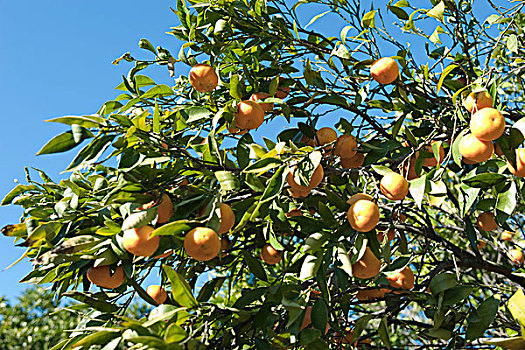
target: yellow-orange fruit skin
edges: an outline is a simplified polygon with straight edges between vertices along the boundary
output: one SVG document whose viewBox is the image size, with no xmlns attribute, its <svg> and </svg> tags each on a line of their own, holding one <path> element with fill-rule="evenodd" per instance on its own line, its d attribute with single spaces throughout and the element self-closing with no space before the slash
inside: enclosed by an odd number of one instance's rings
<svg viewBox="0 0 525 350">
<path fill-rule="evenodd" d="M 156 285 L 151 285 L 146 289 L 146 293 L 159 305 L 164 304 L 167 299 L 167 293 L 162 286 Z"/>
<path fill-rule="evenodd" d="M 396 274 L 392 276 L 386 277 L 389 282 L 390 286 L 394 288 L 408 290 L 412 289 L 414 285 L 415 279 L 413 272 L 407 267 Z M 394 293 L 401 293 L 399 290 Z"/>
<path fill-rule="evenodd" d="M 384 57 L 374 62 L 370 68 L 370 73 L 373 79 L 377 82 L 384 85 L 389 84 L 396 80 L 399 75 L 399 68 L 396 62 L 390 57 Z"/>
<path fill-rule="evenodd" d="M 484 108 L 476 112 L 472 117 L 470 123 L 470 130 L 473 135 L 480 140 L 487 141 L 491 141 L 496 139 L 500 137 L 503 133 L 505 129 L 505 119 L 501 113 L 496 109 L 488 107 L 489 108 Z"/>
<path fill-rule="evenodd" d="M 278 99 L 283 99 L 287 97 L 290 91 L 290 87 L 288 86 L 283 86 L 279 85 L 277 88 L 275 95 L 275 97 L 280 98 Z M 279 83 L 280 82 L 284 79 L 280 77 L 279 79 Z"/>
<path fill-rule="evenodd" d="M 92 267 L 87 271 L 86 275 L 89 281 L 94 284 L 100 287 L 109 289 L 113 289 L 117 288 L 123 284 L 125 279 L 124 272 L 122 266 L 118 266 L 115 270 L 114 274 L 111 276 L 111 271 L 109 266 L 100 266 L 96 267 Z"/>
<path fill-rule="evenodd" d="M 219 237 L 215 231 L 209 228 L 203 227 L 198 227 L 191 230 L 185 237 L 183 245 L 187 254 L 194 259 L 200 261 L 208 261 L 218 256 L 221 248 L 221 242 Z"/>
<path fill-rule="evenodd" d="M 363 199 L 366 200 L 372 201 L 373 199 L 374 198 L 370 195 L 363 193 L 359 193 L 352 195 L 347 201 L 347 202 L 350 206 L 352 205 L 359 200 Z"/>
<path fill-rule="evenodd" d="M 322 146 L 335 141 L 337 140 L 337 135 L 336 131 L 329 127 L 323 127 L 316 132 L 316 145 L 318 146 Z"/>
<path fill-rule="evenodd" d="M 357 152 L 356 147 L 357 149 L 357 141 L 355 137 L 350 135 L 340 135 L 337 140 L 334 151 L 334 154 L 342 158 L 351 158 L 356 156 Z"/>
<path fill-rule="evenodd" d="M 479 250 L 483 250 L 486 246 L 486 242 L 482 240 L 479 240 L 477 244 L 478 251 Z"/>
<path fill-rule="evenodd" d="M 351 227 L 355 230 L 359 232 L 369 232 L 375 228 L 379 221 L 380 215 L 378 206 L 374 202 L 367 200 L 362 199 L 352 204 L 347 213 L 347 218 Z"/>
<path fill-rule="evenodd" d="M 360 153 L 356 153 L 356 155 L 352 157 L 348 158 L 341 158 L 340 163 L 341 167 L 345 169 L 352 169 L 361 167 L 363 165 L 365 157 L 364 154 Z"/>
<path fill-rule="evenodd" d="M 264 111 L 260 105 L 254 101 L 246 100 L 247 101 L 242 101 L 237 105 L 237 110 L 234 114 L 235 120 L 235 124 L 239 129 L 250 130 L 256 129 L 261 126 L 264 121 Z"/>
<path fill-rule="evenodd" d="M 304 318 L 303 319 L 301 326 L 301 330 L 305 329 L 306 328 L 311 324 L 311 320 L 312 306 L 308 306 L 306 309 Z M 329 324 L 327 323 L 326 327 L 325 334 L 327 333 L 329 328 Z"/>
<path fill-rule="evenodd" d="M 297 209 L 293 209 L 285 214 L 286 217 L 288 218 L 298 216 L 303 216 L 303 214 L 301 210 Z"/>
<path fill-rule="evenodd" d="M 497 143 L 494 143 L 494 153 L 498 156 L 504 156 L 503 150 L 501 148 Z"/>
<path fill-rule="evenodd" d="M 520 264 L 519 265 L 523 264 L 523 263 L 525 259 L 523 252 L 519 249 L 512 249 L 508 251 L 507 256 L 510 260 L 516 264 Z"/>
<path fill-rule="evenodd" d="M 408 180 L 412 180 L 418 178 L 420 174 L 416 171 L 416 165 L 417 157 L 419 156 L 419 152 L 418 152 L 413 156 L 403 162 L 403 168 L 404 172 L 402 173 L 406 174 L 407 181 Z"/>
<path fill-rule="evenodd" d="M 263 92 L 260 92 L 253 94 L 250 96 L 250 100 L 255 102 L 261 100 L 263 100 L 270 97 L 269 93 Z M 260 103 L 261 108 L 262 108 L 265 113 L 269 113 L 273 111 L 274 107 L 274 103 Z"/>
<path fill-rule="evenodd" d="M 300 194 L 306 193 L 306 196 L 314 188 L 320 184 L 324 177 L 324 170 L 320 163 L 316 169 L 315 169 L 309 182 L 309 186 L 303 186 L 297 183 L 294 179 L 294 172 L 297 167 L 291 168 L 287 176 L 287 182 L 290 186 L 293 191 L 304 192 Z"/>
<path fill-rule="evenodd" d="M 281 261 L 281 252 L 272 247 L 270 244 L 265 244 L 261 250 L 261 259 L 267 264 L 271 265 L 275 265 Z"/>
<path fill-rule="evenodd" d="M 504 241 L 511 241 L 513 237 L 513 232 L 507 231 L 503 231 L 500 236 L 500 238 Z"/>
<path fill-rule="evenodd" d="M 438 162 L 434 156 L 433 156 L 429 158 L 425 158 L 424 161 L 423 166 L 428 167 L 433 167 L 437 166 Z M 441 143 L 440 143 L 438 147 L 439 161 L 440 164 L 443 161 L 445 156 L 445 152 L 443 147 Z M 437 141 L 432 141 L 430 145 L 426 147 L 426 151 L 430 152 L 429 153 L 433 154 L 433 149 L 432 145 Z"/>
<path fill-rule="evenodd" d="M 388 289 L 380 288 L 376 288 L 378 289 L 360 290 L 356 295 L 357 300 L 362 301 L 371 300 L 381 298 L 383 298 Z"/>
<path fill-rule="evenodd" d="M 218 77 L 214 69 L 210 65 L 206 64 L 198 64 L 192 68 L 189 73 L 189 81 L 192 86 L 196 91 L 205 93 L 213 91 L 217 87 L 218 83 Z"/>
<path fill-rule="evenodd" d="M 381 263 L 374 254 L 369 247 L 367 247 L 364 254 L 361 259 L 352 265 L 352 275 L 357 278 L 364 279 L 368 279 L 376 276 L 380 271 Z"/>
<path fill-rule="evenodd" d="M 468 95 L 464 102 L 464 106 L 471 114 L 477 111 L 485 108 L 492 107 L 493 103 L 493 99 L 491 95 L 486 91 L 480 91 L 482 92 L 475 93 L 473 92 Z"/>
<path fill-rule="evenodd" d="M 312 189 L 303 189 L 293 188 L 289 188 L 288 191 L 290 195 L 294 198 L 304 198 L 308 196 L 310 194 L 311 190 Z"/>
<path fill-rule="evenodd" d="M 219 234 L 223 234 L 228 232 L 234 225 L 235 223 L 235 217 L 234 213 L 232 209 L 228 204 L 224 203 L 220 203 L 220 212 L 221 218 L 219 230 Z"/>
<path fill-rule="evenodd" d="M 521 178 L 525 176 L 525 148 L 520 148 L 516 150 L 516 165 L 517 169 L 514 169 L 514 168 L 511 163 L 507 161 L 507 165 L 510 172 L 517 177 Z"/>
<path fill-rule="evenodd" d="M 153 255 L 158 248 L 160 239 L 159 235 L 155 237 L 149 237 L 154 230 L 154 228 L 148 225 L 137 228 L 135 228 L 124 231 L 122 243 L 124 248 L 133 255 L 147 257 Z"/>
<path fill-rule="evenodd" d="M 401 200 L 405 198 L 409 191 L 409 183 L 404 177 L 399 174 L 394 172 L 391 172 L 384 175 L 380 183 L 380 189 L 383 194 L 390 200 Z"/>
<path fill-rule="evenodd" d="M 489 212 L 484 212 L 479 215 L 477 221 L 478 228 L 483 231 L 490 231 L 494 230 L 498 228 L 498 226 L 495 220 L 494 214 Z"/>
<path fill-rule="evenodd" d="M 472 161 L 479 162 L 483 162 L 491 158 L 493 154 L 494 150 L 493 143 L 489 141 L 485 141 L 477 139 L 474 135 L 470 134 L 466 134 L 461 140 L 459 144 L 459 151 L 462 157 Z"/>
<path fill-rule="evenodd" d="M 162 198 L 157 211 L 157 223 L 162 224 L 167 223 L 173 214 L 174 212 L 174 207 L 171 199 L 169 195 L 163 194 Z"/>
</svg>

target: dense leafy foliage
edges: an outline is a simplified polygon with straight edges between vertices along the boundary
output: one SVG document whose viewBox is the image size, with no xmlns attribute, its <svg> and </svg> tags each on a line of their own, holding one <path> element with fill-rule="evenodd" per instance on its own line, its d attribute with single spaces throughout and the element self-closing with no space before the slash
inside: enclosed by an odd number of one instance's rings
<svg viewBox="0 0 525 350">
<path fill-rule="evenodd" d="M 503 2 L 502 7 L 480 1 L 375 1 L 371 4 L 357 0 L 317 1 L 178 1 L 174 10 L 181 23 L 169 32 L 184 43 L 178 55 L 142 39 L 138 45 L 152 54 L 149 60 L 135 59 L 129 52 L 113 62 L 135 64 L 117 88 L 123 92 L 92 115 L 60 117 L 52 120 L 72 128 L 52 139 L 40 150 L 40 154 L 63 152 L 85 143 L 67 169 L 72 176 L 57 183 L 38 170 L 41 181 L 31 175 L 4 198 L 2 204 L 17 204 L 25 208 L 21 223 L 5 227 L 2 232 L 22 243 L 35 268 L 23 281 L 52 284 L 57 295 L 71 297 L 99 312 L 97 318 L 57 344 L 53 349 L 90 348 L 100 345 L 103 349 L 294 348 L 322 349 L 358 346 L 366 348 L 486 348 L 490 342 L 512 350 L 525 348 L 519 327 L 525 325 L 523 294 L 525 276 L 520 265 L 506 256 L 511 249 L 525 248 L 523 239 L 524 182 L 508 170 L 521 167 L 516 151 L 523 142 L 523 18 L 521 2 Z M 507 121 L 505 131 L 495 142 L 499 155 L 477 164 L 461 156 L 460 145 L 469 128 L 470 113 L 462 106 L 469 92 L 487 91 Z M 232 206 L 236 225 L 222 236 L 222 253 L 207 262 L 190 258 L 182 241 L 192 228 L 205 226 L 220 232 L 222 202 Z M 240 102 L 261 91 L 269 94 L 262 102 L 275 104 L 259 129 L 245 134 L 235 130 L 235 115 Z M 356 232 L 347 221 L 348 199 L 359 192 L 370 194 L 380 209 L 379 225 L 369 232 Z M 358 139 L 358 154 L 365 157 L 361 166 L 346 166 L 331 143 L 320 148 L 317 130 L 327 125 Z M 124 313 L 135 295 L 157 307 L 145 290 L 144 279 L 156 270 L 169 292 L 168 301 L 143 317 L 133 318 Z M 133 256 L 123 242 L 123 231 L 147 225 L 155 226 L 152 235 L 161 237 L 158 249 L 151 257 Z M 85 274 L 91 266 L 121 266 L 127 279 L 120 287 L 94 292 Z M 211 93 L 198 93 L 189 83 L 185 67 L 208 62 L 218 74 L 219 84 Z M 380 188 L 381 177 L 394 170 L 410 180 L 409 196 L 401 201 L 388 200 Z M 380 85 L 370 78 L 370 65 L 383 56 L 392 56 L 399 68 L 399 77 L 391 84 Z M 323 181 L 304 198 L 296 198 L 289 183 L 308 185 L 319 164 L 324 170 Z M 369 279 L 355 278 L 357 261 L 380 259 L 381 273 Z M 143 72 L 151 65 L 161 65 L 175 78 L 174 85 L 157 84 Z M 342 30 L 337 38 L 313 30 L 316 21 L 327 15 Z M 175 207 L 168 223 L 157 223 L 160 198 L 167 195 Z M 401 271 L 415 274 L 415 285 L 396 290 L 390 281 Z M 262 262 L 259 251 L 268 243 L 283 256 L 275 266 Z M 494 213 L 497 230 L 480 230 L 475 219 L 482 213 Z M 494 14 L 487 18 L 475 18 L 475 6 L 492 6 Z M 319 12 L 304 26 L 300 12 L 307 7 Z M 381 288 L 375 299 L 355 298 L 361 293 Z M 500 231 L 517 231 L 511 241 L 500 239 Z M 392 229 L 394 240 L 376 235 Z"/>
</svg>

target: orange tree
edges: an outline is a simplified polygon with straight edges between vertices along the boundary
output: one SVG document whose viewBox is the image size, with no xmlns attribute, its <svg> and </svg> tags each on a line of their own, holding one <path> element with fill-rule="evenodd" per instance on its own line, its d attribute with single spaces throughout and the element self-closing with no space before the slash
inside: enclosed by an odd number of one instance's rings
<svg viewBox="0 0 525 350">
<path fill-rule="evenodd" d="M 12 190 L 1 202 L 24 207 L 20 223 L 4 227 L 1 233 L 15 238 L 35 267 L 22 281 L 51 284 L 55 294 L 76 299 L 91 308 L 80 324 L 52 349 L 184 349 L 389 348 L 394 349 L 525 348 L 520 327 L 524 325 L 523 228 L 525 149 L 519 148 L 523 141 L 523 18 L 521 2 L 452 0 L 418 2 L 417 6 L 406 0 L 368 3 L 357 0 L 313 1 L 178 1 L 175 11 L 181 23 L 169 33 L 184 43 L 178 55 L 141 39 L 139 46 L 152 56 L 147 60 L 135 59 L 129 52 L 114 62 L 135 64 L 117 88 L 124 92 L 91 115 L 62 117 L 51 120 L 71 127 L 48 142 L 39 154 L 64 152 L 88 140 L 66 169 L 72 175 L 57 183 L 40 171 Z M 150 313 L 136 320 L 125 313 L 137 295 L 154 307 Z M 343 30 L 335 38 L 310 29 L 324 15 Z M 154 64 L 175 78 L 173 85 L 157 84 L 143 72 Z M 298 13 L 310 7 L 319 13 L 305 26 Z M 489 18 L 475 18 L 473 11 L 478 5 L 491 9 Z M 145 278 L 158 272 L 156 285 L 146 286 Z"/>
</svg>

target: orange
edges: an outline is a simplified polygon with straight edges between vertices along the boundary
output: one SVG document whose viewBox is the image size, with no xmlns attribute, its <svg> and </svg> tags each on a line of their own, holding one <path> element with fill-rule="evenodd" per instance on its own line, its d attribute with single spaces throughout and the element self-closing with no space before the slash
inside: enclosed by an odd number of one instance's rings
<svg viewBox="0 0 525 350">
<path fill-rule="evenodd" d="M 352 169 L 361 167 L 363 165 L 365 156 L 361 153 L 356 153 L 356 155 L 352 157 L 348 158 L 341 158 L 340 163 L 342 168 L 347 169 Z"/>
<path fill-rule="evenodd" d="M 158 285 L 151 285 L 146 289 L 146 293 L 159 305 L 163 304 L 165 302 L 167 298 L 167 294 L 163 287 Z"/>
<path fill-rule="evenodd" d="M 477 164 L 478 162 L 465 158 L 462 158 L 462 162 L 469 165 Z"/>
<path fill-rule="evenodd" d="M 265 244 L 261 250 L 261 259 L 266 263 L 270 265 L 275 265 L 280 262 L 281 258 L 281 253 L 282 252 L 278 251 L 269 244 Z"/>
<path fill-rule="evenodd" d="M 351 227 L 355 230 L 359 232 L 367 232 L 373 230 L 376 226 L 378 224 L 380 215 L 378 206 L 373 201 L 362 199 L 352 204 L 347 213 L 347 218 Z"/>
<path fill-rule="evenodd" d="M 256 129 L 261 126 L 264 121 L 264 112 L 261 106 L 257 102 L 246 100 L 247 101 L 242 101 L 237 105 L 237 110 L 234 114 L 235 118 L 234 121 L 236 126 L 241 129 L 250 130 Z"/>
<path fill-rule="evenodd" d="M 312 189 L 305 189 L 293 188 L 289 188 L 288 191 L 290 195 L 294 198 L 302 198 L 306 197 L 310 194 L 311 190 Z"/>
<path fill-rule="evenodd" d="M 160 259 L 165 258 L 173 254 L 173 249 L 172 251 L 171 249 L 163 253 L 153 257 L 155 259 Z"/>
<path fill-rule="evenodd" d="M 223 234 L 226 233 L 234 226 L 235 222 L 235 217 L 234 213 L 232 209 L 229 205 L 224 203 L 220 203 L 220 223 L 219 234 Z"/>
<path fill-rule="evenodd" d="M 163 194 L 159 205 L 157 209 L 157 223 L 162 224 L 167 223 L 173 214 L 174 210 L 173 204 L 171 199 L 168 194 Z M 143 210 L 151 208 L 157 204 L 157 199 L 147 203 L 138 208 L 139 210 Z"/>
<path fill-rule="evenodd" d="M 389 242 L 394 240 L 395 238 L 395 230 L 391 228 L 387 231 L 386 232 L 387 237 Z M 384 232 L 380 232 L 377 234 L 377 238 L 379 242 L 382 242 L 384 238 L 385 233 Z"/>
<path fill-rule="evenodd" d="M 523 264 L 523 263 L 525 259 L 523 252 L 519 249 L 512 249 L 508 251 L 507 256 L 511 261 L 515 263 L 520 265 Z"/>
<path fill-rule="evenodd" d="M 504 156 L 504 154 L 500 146 L 498 145 L 500 144 L 494 143 L 494 151 L 497 156 Z"/>
<path fill-rule="evenodd" d="M 110 266 L 99 266 L 89 268 L 86 274 L 87 277 L 90 282 L 102 288 L 115 289 L 122 285 L 125 279 L 124 272 L 122 266 L 118 266 L 113 274 L 111 274 Z"/>
<path fill-rule="evenodd" d="M 409 183 L 404 177 L 399 174 L 394 172 L 391 172 L 384 175 L 380 183 L 380 190 L 388 199 L 393 200 L 403 200 L 409 192 Z"/>
<path fill-rule="evenodd" d="M 361 259 L 352 265 L 352 273 L 354 277 L 362 279 L 366 279 L 371 278 L 377 275 L 380 271 L 381 263 L 374 254 L 369 247 L 367 247 L 364 254 Z"/>
<path fill-rule="evenodd" d="M 229 249 L 231 244 L 230 240 L 227 235 L 223 235 L 222 237 L 221 235 L 221 250 L 223 250 L 224 251 Z"/>
<path fill-rule="evenodd" d="M 479 240 L 477 244 L 478 251 L 479 250 L 483 250 L 486 246 L 486 242 L 482 240 Z"/>
<path fill-rule="evenodd" d="M 432 156 L 428 158 L 425 158 L 424 161 L 423 166 L 430 167 L 432 167 L 437 166 L 438 162 L 433 154 L 433 150 L 432 145 L 438 141 L 432 141 L 430 145 L 429 145 L 424 149 L 428 152 L 432 154 Z M 439 142 L 438 150 L 439 156 L 439 164 L 443 161 L 445 156 L 445 152 L 441 142 Z"/>
<path fill-rule="evenodd" d="M 494 230 L 498 228 L 498 226 L 495 220 L 494 214 L 490 212 L 484 212 L 479 215 L 477 221 L 478 228 L 483 231 L 490 231 Z"/>
<path fill-rule="evenodd" d="M 315 141 L 312 139 L 303 134 L 299 142 L 307 145 L 313 147 L 315 147 Z"/>
<path fill-rule="evenodd" d="M 475 93 L 473 92 L 468 95 L 463 104 L 466 109 L 471 113 L 474 113 L 484 108 L 492 107 L 493 103 L 493 99 L 491 95 L 486 91 L 480 91 L 482 92 Z"/>
<path fill-rule="evenodd" d="M 303 319 L 301 326 L 301 330 L 302 330 L 308 327 L 311 323 L 311 318 L 312 306 L 308 306 L 306 309 L 304 318 Z M 327 321 L 326 327 L 325 334 L 328 332 L 329 326 L 328 322 Z"/>
<path fill-rule="evenodd" d="M 483 108 L 475 113 L 472 117 L 470 121 L 470 130 L 472 134 L 477 138 L 484 141 L 491 141 L 496 139 L 500 137 L 503 133 L 505 129 L 505 119 L 501 113 L 497 109 L 491 108 Z"/>
<path fill-rule="evenodd" d="M 407 180 L 412 180 L 418 178 L 420 174 L 416 172 L 416 161 L 419 154 L 417 151 L 416 155 L 413 156 L 403 162 L 404 163 L 403 168 L 406 175 Z"/>
<path fill-rule="evenodd" d="M 329 127 L 323 127 L 316 132 L 316 145 L 318 146 L 322 146 L 335 141 L 337 140 L 337 135 L 336 131 Z"/>
<path fill-rule="evenodd" d="M 297 209 L 294 209 L 285 214 L 285 216 L 288 218 L 298 216 L 303 216 L 303 214 L 301 210 Z"/>
<path fill-rule="evenodd" d="M 356 156 L 357 152 L 356 147 L 357 149 L 357 141 L 355 137 L 350 135 L 341 135 L 337 140 L 334 151 L 334 154 L 342 158 L 351 158 Z"/>
<path fill-rule="evenodd" d="M 198 64 L 191 68 L 189 75 L 189 81 L 192 86 L 196 91 L 205 93 L 213 91 L 217 87 L 218 83 L 218 77 L 214 69 L 210 65 L 206 64 Z"/>
<path fill-rule="evenodd" d="M 367 344 L 369 345 L 371 344 L 371 340 L 367 338 L 359 341 L 354 341 L 354 330 L 353 330 L 346 326 L 345 330 L 345 334 L 346 335 L 342 336 L 338 333 L 334 335 L 339 339 L 336 339 L 336 343 L 349 344 L 353 344 L 355 348 L 356 347 L 361 348 L 359 345 L 363 344 Z"/>
<path fill-rule="evenodd" d="M 387 277 L 387 281 L 388 280 L 391 287 L 399 289 L 410 290 L 414 285 L 415 278 L 413 272 L 407 267 L 396 274 L 392 276 Z M 402 293 L 397 291 L 394 293 Z"/>
<path fill-rule="evenodd" d="M 287 97 L 290 91 L 290 87 L 288 86 L 283 86 L 279 85 L 277 88 L 275 95 L 275 97 L 280 98 L 278 99 L 283 99 Z M 284 79 L 281 77 L 279 77 L 279 82 L 280 82 Z"/>
<path fill-rule="evenodd" d="M 216 232 L 210 228 L 202 227 L 198 227 L 191 230 L 185 237 L 183 245 L 187 254 L 194 259 L 200 261 L 208 261 L 218 256 L 221 248 L 221 242 Z"/>
<path fill-rule="evenodd" d="M 243 135 L 247 133 L 249 131 L 247 130 L 242 130 L 234 126 L 231 126 L 227 128 L 227 129 L 230 134 L 237 135 Z"/>
<path fill-rule="evenodd" d="M 382 289 L 379 288 L 375 289 L 361 290 L 356 294 L 356 298 L 360 301 L 371 300 L 381 298 L 383 298 L 388 289 L 380 288 Z"/>
<path fill-rule="evenodd" d="M 510 172 L 514 175 L 520 178 L 525 176 L 525 148 L 518 148 L 520 149 L 516 149 L 516 163 L 517 169 L 514 169 L 510 162 L 507 161 L 507 165 Z"/>
<path fill-rule="evenodd" d="M 513 232 L 507 231 L 503 231 L 500 236 L 500 238 L 504 241 L 511 241 L 513 237 Z"/>
<path fill-rule="evenodd" d="M 320 163 L 316 169 L 315 169 L 309 182 L 309 186 L 308 187 L 297 184 L 294 179 L 294 172 L 296 169 L 296 167 L 291 168 L 287 176 L 287 182 L 290 186 L 293 191 L 297 190 L 309 193 L 312 189 L 316 187 L 320 184 L 324 177 L 324 172 L 323 168 Z"/>
<path fill-rule="evenodd" d="M 477 139 L 473 134 L 467 134 L 460 140 L 459 147 L 459 151 L 463 157 L 469 160 L 477 162 L 483 162 L 491 158 L 494 150 L 493 143 L 489 141 L 484 141 Z"/>
<path fill-rule="evenodd" d="M 370 68 L 370 73 L 373 79 L 377 82 L 381 84 L 389 84 L 396 80 L 399 75 L 399 68 L 396 62 L 392 58 L 388 57 L 384 57 L 379 59 L 372 64 Z"/>
<path fill-rule="evenodd" d="M 253 94 L 249 97 L 251 101 L 256 101 L 263 100 L 270 97 L 269 93 L 263 92 L 260 92 Z M 261 108 L 262 108 L 265 113 L 269 113 L 273 111 L 274 107 L 274 103 L 260 103 Z"/>
<path fill-rule="evenodd" d="M 363 199 L 371 201 L 373 200 L 373 197 L 370 195 L 363 193 L 359 193 L 352 195 L 347 201 L 347 202 L 350 206 L 359 200 Z"/>
<path fill-rule="evenodd" d="M 122 244 L 125 249 L 132 254 L 139 256 L 147 257 L 152 255 L 158 249 L 160 238 L 159 236 L 153 237 L 149 237 L 154 230 L 154 228 L 148 225 L 140 227 L 131 229 L 124 231 L 123 236 Z"/>
</svg>

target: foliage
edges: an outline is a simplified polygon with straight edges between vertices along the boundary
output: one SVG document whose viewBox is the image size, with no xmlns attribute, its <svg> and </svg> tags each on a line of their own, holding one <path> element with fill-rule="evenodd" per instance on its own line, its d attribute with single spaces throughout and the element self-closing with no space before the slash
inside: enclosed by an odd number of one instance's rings
<svg viewBox="0 0 525 350">
<path fill-rule="evenodd" d="M 353 346 L 340 341 L 350 327 L 363 348 L 485 348 L 481 338 L 511 349 L 524 319 L 506 308 L 506 302 L 525 282 L 524 271 L 505 256 L 510 248 L 524 248 L 523 234 L 524 182 L 509 172 L 507 162 L 516 165 L 516 152 L 523 140 L 523 3 L 507 1 L 488 18 L 475 18 L 473 10 L 481 1 L 416 1 L 362 2 L 358 0 L 316 1 L 177 1 L 176 13 L 181 23 L 169 33 L 185 43 L 176 55 L 143 39 L 138 43 L 152 58 L 142 61 L 127 53 L 113 63 L 125 61 L 135 64 L 117 88 L 122 94 L 106 103 L 93 115 L 63 117 L 52 120 L 72 127 L 45 144 L 39 154 L 60 153 L 85 144 L 66 169 L 72 176 L 57 183 L 37 169 L 41 181 L 30 176 L 6 196 L 2 203 L 20 205 L 25 209 L 21 222 L 1 230 L 24 245 L 35 269 L 22 281 L 36 283 L 51 283 L 58 296 L 69 296 L 96 310 L 96 317 L 87 315 L 70 339 L 66 337 L 53 349 L 88 348 L 99 345 L 109 349 L 286 348 L 328 349 Z M 461 104 L 469 92 L 488 90 L 507 120 L 506 132 L 496 141 L 504 155 L 475 165 L 463 163 L 458 146 L 471 118 Z M 220 227 L 219 202 L 231 204 L 236 218 L 229 247 L 212 261 L 200 262 L 189 258 L 182 247 L 185 234 L 195 226 Z M 345 170 L 332 151 L 306 144 L 321 124 L 335 126 L 341 134 L 356 136 L 365 159 L 362 167 Z M 230 132 L 238 102 L 261 90 L 273 96 L 262 101 L 276 105 L 260 130 L 243 135 Z M 382 214 L 377 229 L 363 234 L 352 229 L 346 219 L 347 199 L 358 191 L 374 196 Z M 153 303 L 142 288 L 145 277 L 158 269 L 162 285 L 171 286 L 170 301 L 142 318 L 123 315 L 136 294 Z M 154 224 L 161 239 L 156 255 L 173 250 L 173 254 L 160 258 L 133 257 L 122 245 L 122 229 Z M 384 172 L 412 167 L 420 175 L 410 181 L 410 197 L 400 202 L 389 201 L 380 193 L 379 182 Z M 389 285 L 387 278 L 407 267 L 416 273 L 415 287 L 404 293 L 388 293 L 375 301 L 355 300 L 356 292 Z M 122 265 L 128 280 L 116 290 L 91 291 L 85 273 L 91 266 Z M 209 95 L 192 90 L 183 66 L 209 62 L 220 76 L 219 86 Z M 390 85 L 378 85 L 368 76 L 371 63 L 383 56 L 393 56 L 400 68 L 400 77 Z M 286 179 L 289 169 L 297 165 L 295 181 L 306 185 L 318 163 L 325 169 L 324 181 L 305 198 L 291 197 Z M 352 265 L 362 257 L 367 246 L 383 261 L 380 275 L 372 280 L 352 278 Z M 479 231 L 474 221 L 480 212 L 493 212 L 500 230 L 519 230 L 512 242 L 501 242 L 497 232 Z M 169 194 L 175 209 L 168 225 L 155 224 L 157 206 L 139 209 L 162 194 Z M 173 86 L 157 84 L 142 71 L 157 64 L 176 78 Z M 263 264 L 257 256 L 266 242 L 284 253 L 280 264 Z M 311 29 L 324 16 L 343 28 L 336 38 Z M 440 166 L 423 167 L 424 157 L 439 159 L 438 147 L 427 148 L 432 141 L 442 141 L 446 155 Z M 298 13 L 306 7 L 321 11 L 305 26 Z M 378 241 L 376 232 L 395 228 L 396 240 Z M 312 327 L 300 329 L 307 307 L 312 307 Z M 276 99 L 277 88 L 291 86 L 290 96 Z M 524 307 L 519 297 L 509 302 L 513 310 Z M 285 213 L 299 208 L 303 215 L 288 218 Z M 406 222 L 394 218 L 406 214 Z"/>
</svg>

